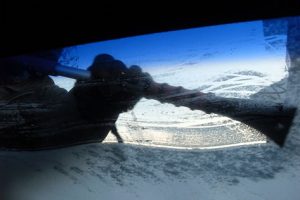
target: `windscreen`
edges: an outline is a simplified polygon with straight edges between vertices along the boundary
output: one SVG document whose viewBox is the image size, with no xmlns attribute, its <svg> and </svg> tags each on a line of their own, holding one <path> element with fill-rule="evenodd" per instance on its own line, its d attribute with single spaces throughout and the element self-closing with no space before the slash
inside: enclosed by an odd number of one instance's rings
<svg viewBox="0 0 300 200">
<path fill-rule="evenodd" d="M 91 65 L 95 56 L 102 53 L 110 54 L 122 61 L 128 66 L 137 65 L 150 74 L 157 83 L 167 83 L 173 86 L 181 86 L 188 89 L 193 89 L 207 93 L 213 93 L 218 96 L 232 98 L 252 99 L 280 103 L 286 101 L 286 78 L 288 74 L 286 62 L 287 21 L 283 19 L 274 20 L 256 21 L 205 27 L 159 33 L 108 41 L 93 43 L 67 48 L 61 59 L 62 63 L 81 68 L 86 69 Z M 187 107 L 181 106 L 177 107 L 169 103 L 162 103 L 153 99 L 142 98 L 132 110 L 120 114 L 116 124 L 120 134 L 126 143 L 177 148 L 213 148 L 260 143 L 266 143 L 266 137 L 254 129 L 238 121 L 222 115 L 212 113 L 208 114 L 200 110 L 192 110 Z M 59 86 L 70 90 L 73 86 L 74 80 L 59 77 L 54 79 Z M 117 142 L 116 138 L 111 133 L 104 142 Z"/>
<path fill-rule="evenodd" d="M 0 145 L 2 149 L 0 153 L 0 199 L 11 200 L 28 199 L 32 200 L 43 199 L 173 199 L 222 199 L 226 200 L 255 199 L 299 199 L 299 174 L 300 158 L 299 115 L 293 108 L 299 108 L 300 76 L 299 17 L 236 23 L 151 34 L 68 47 L 52 53 L 23 57 L 17 60 L 0 61 L 0 66 L 9 66 L 13 68 L 1 68 L 0 81 Z M 125 84 L 132 79 L 119 79 L 131 69 L 140 70 L 133 64 L 141 67 L 139 75 L 147 75 L 148 79 L 137 79 L 133 76 L 126 76 L 135 80 L 136 85 Z M 139 89 L 142 84 L 142 92 L 130 109 L 123 109 L 122 104 L 132 99 L 131 95 L 124 95 L 124 91 L 134 94 L 130 88 Z M 112 69 L 123 69 L 121 75 L 105 80 L 105 74 Z M 100 74 L 92 70 L 94 66 L 100 66 Z M 59 54 L 59 65 L 50 61 L 57 58 Z M 284 132 L 284 138 L 279 137 Z"/>
</svg>

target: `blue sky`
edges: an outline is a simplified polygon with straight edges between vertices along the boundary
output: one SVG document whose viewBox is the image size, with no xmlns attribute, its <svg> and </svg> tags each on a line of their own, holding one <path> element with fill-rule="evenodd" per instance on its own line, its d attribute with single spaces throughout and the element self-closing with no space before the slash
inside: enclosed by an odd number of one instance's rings
<svg viewBox="0 0 300 200">
<path fill-rule="evenodd" d="M 209 59 L 210 55 L 214 55 L 218 60 L 235 59 L 245 59 L 253 57 L 255 58 L 266 55 L 264 47 L 263 38 L 262 21 L 254 21 L 252 22 L 238 23 L 214 26 L 205 27 L 174 31 L 145 35 L 93 43 L 77 46 L 76 53 L 79 57 L 78 65 L 83 68 L 87 67 L 91 64 L 93 59 L 97 54 L 106 53 L 113 55 L 114 57 L 123 61 L 128 65 L 138 64 L 143 68 L 151 66 L 176 63 L 179 59 L 194 60 Z M 234 57 L 228 56 L 234 52 Z"/>
</svg>

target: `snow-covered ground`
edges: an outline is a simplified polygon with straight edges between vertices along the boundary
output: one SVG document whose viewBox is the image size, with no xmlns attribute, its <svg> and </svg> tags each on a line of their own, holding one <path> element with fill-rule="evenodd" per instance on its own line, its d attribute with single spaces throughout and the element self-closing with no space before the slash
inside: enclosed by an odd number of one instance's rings
<svg viewBox="0 0 300 200">
<path fill-rule="evenodd" d="M 199 199 L 212 200 L 265 199 L 280 200 L 284 199 L 295 200 L 299 199 L 300 179 L 300 138 L 299 134 L 300 116 L 297 115 L 285 147 L 281 149 L 272 143 L 266 143 L 265 137 L 237 122 L 222 116 L 195 111 L 182 107 L 176 107 L 170 104 L 162 104 L 154 100 L 142 99 L 133 110 L 121 115 L 117 123 L 120 134 L 125 140 L 125 144 L 118 144 L 111 134 L 103 144 L 90 144 L 54 150 L 31 152 L 20 152 L 0 151 L 0 199 L 14 200 L 87 199 Z M 156 82 L 166 82 L 172 85 L 180 85 L 189 89 L 198 89 L 205 92 L 212 92 L 224 97 L 255 98 L 263 101 L 286 102 L 287 77 L 284 48 L 265 51 L 268 40 L 262 40 L 261 24 L 256 22 L 249 27 L 249 33 L 237 38 L 222 41 L 219 45 L 208 42 L 198 48 L 184 49 L 172 52 L 177 59 L 169 62 L 163 59 L 149 60 L 148 55 L 138 55 L 138 61 L 129 56 L 125 63 L 139 64 L 154 77 Z M 67 89 L 71 88 L 74 81 L 61 78 L 55 78 L 56 83 Z M 247 59 L 238 56 L 246 48 L 262 52 L 254 56 L 250 53 Z M 278 36 L 271 39 L 285 42 L 285 36 Z M 235 30 L 235 25 L 226 29 L 227 33 Z"/>
</svg>

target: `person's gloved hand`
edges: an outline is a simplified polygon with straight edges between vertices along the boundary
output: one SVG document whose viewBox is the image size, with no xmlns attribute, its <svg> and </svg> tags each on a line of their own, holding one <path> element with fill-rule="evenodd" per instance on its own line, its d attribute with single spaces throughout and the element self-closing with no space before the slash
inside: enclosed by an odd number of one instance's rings
<svg viewBox="0 0 300 200">
<path fill-rule="evenodd" d="M 74 94 L 80 104 L 83 104 L 85 108 L 83 109 L 89 109 L 86 107 L 94 107 L 93 109 L 97 109 L 95 107 L 101 107 L 105 106 L 109 107 L 108 110 L 110 109 L 114 112 L 123 112 L 133 108 L 136 103 L 142 98 L 147 87 L 151 84 L 152 80 L 151 76 L 147 73 L 142 72 L 141 68 L 137 66 L 132 66 L 128 68 L 126 66 L 123 62 L 115 59 L 111 56 L 107 54 L 101 54 L 96 56 L 92 65 L 87 69 L 92 72 L 92 76 L 91 80 L 85 81 L 78 81 L 74 89 Z"/>
<path fill-rule="evenodd" d="M 125 102 L 131 101 L 135 101 L 143 96 L 145 91 L 152 80 L 152 77 L 148 73 L 144 73 L 140 67 L 135 65 L 127 68 L 125 64 L 119 60 L 114 59 L 113 57 L 107 54 L 99 54 L 94 60 L 93 64 L 88 68 L 92 73 L 92 80 L 86 83 L 94 85 L 93 84 L 97 85 L 97 92 L 103 96 L 101 97 L 110 101 Z"/>
<path fill-rule="evenodd" d="M 103 88 L 98 92 L 103 93 L 104 97 L 110 98 L 117 95 L 121 101 L 126 101 L 131 99 L 140 98 L 143 96 L 144 91 L 152 80 L 151 76 L 147 73 L 143 73 L 140 67 L 136 66 L 132 66 L 128 69 L 125 64 L 119 60 L 116 60 L 111 56 L 107 54 L 99 54 L 94 60 L 93 64 L 88 68 L 92 73 L 92 81 L 89 83 L 99 83 L 100 85 L 104 85 L 109 88 L 103 90 Z M 124 95 L 122 99 L 120 96 L 120 94 Z M 105 90 L 105 93 L 101 92 Z"/>
</svg>

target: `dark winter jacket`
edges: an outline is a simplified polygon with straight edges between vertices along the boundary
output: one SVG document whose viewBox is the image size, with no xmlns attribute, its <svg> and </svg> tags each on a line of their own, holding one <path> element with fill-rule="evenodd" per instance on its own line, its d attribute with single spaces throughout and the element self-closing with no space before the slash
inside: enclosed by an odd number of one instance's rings
<svg viewBox="0 0 300 200">
<path fill-rule="evenodd" d="M 109 132 L 115 128 L 115 123 L 120 113 L 132 108 L 140 99 L 141 95 L 136 93 L 132 93 L 127 89 L 123 90 L 118 75 L 115 76 L 110 76 L 110 79 L 104 80 L 96 76 L 90 81 L 85 81 L 77 82 L 72 90 L 68 92 L 54 84 L 53 80 L 47 76 L 29 76 L 29 78 L 25 78 L 0 83 L 0 148 L 19 149 L 35 149 L 54 148 L 84 143 L 97 142 L 103 141 Z M 108 70 L 103 68 L 103 65 L 96 62 L 98 58 L 90 69 L 95 74 L 100 71 L 99 75 Z M 113 60 L 112 67 L 108 71 L 117 65 L 117 68 L 128 70 L 122 62 Z"/>
</svg>

